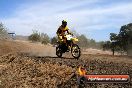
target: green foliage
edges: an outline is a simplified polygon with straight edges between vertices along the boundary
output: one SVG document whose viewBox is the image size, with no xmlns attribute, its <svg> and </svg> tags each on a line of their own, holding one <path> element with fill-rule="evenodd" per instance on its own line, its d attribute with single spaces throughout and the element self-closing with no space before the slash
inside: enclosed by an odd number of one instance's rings
<svg viewBox="0 0 132 88">
<path fill-rule="evenodd" d="M 51 44 L 56 44 L 57 42 L 57 37 L 53 37 L 52 39 L 51 37 Z"/>
<path fill-rule="evenodd" d="M 0 25 L 0 39 L 6 39 L 10 37 L 8 34 L 7 30 L 1 22 Z"/>
<path fill-rule="evenodd" d="M 79 41 L 78 45 L 79 43 L 79 46 L 83 47 L 87 47 L 88 45 L 88 40 L 86 36 L 82 34 L 83 35 L 78 36 Z"/>
<path fill-rule="evenodd" d="M 40 42 L 41 38 L 40 33 L 37 32 L 39 31 L 33 30 L 33 33 L 27 38 L 31 41 L 36 42 Z"/>
<path fill-rule="evenodd" d="M 2 23 L 0 23 L 0 34 L 7 34 L 7 30 L 6 29 Z"/>
<path fill-rule="evenodd" d="M 121 52 L 127 52 L 128 54 L 128 48 L 130 47 L 128 47 L 131 43 L 132 45 L 132 23 L 129 24 L 121 26 L 119 34 L 111 33 L 110 34 L 110 41 L 111 39 L 110 44 L 111 47 L 108 48 L 111 49 L 113 52 L 114 54 L 114 51 Z M 107 43 L 102 46 L 109 46 L 109 44 Z"/>
<path fill-rule="evenodd" d="M 0 33 L 2 33 L 4 29 L 2 22 L 1 24 L 0 22 Z"/>
<path fill-rule="evenodd" d="M 95 48 L 99 49 L 103 47 L 101 47 L 101 42 L 97 42 L 93 39 L 89 39 L 84 35 L 83 34 L 81 35 L 76 36 L 78 37 L 79 41 L 78 45 L 81 47 L 88 48 Z"/>
<path fill-rule="evenodd" d="M 104 41 L 106 42 L 102 42 L 103 51 L 104 50 L 110 50 L 111 48 L 111 42 L 109 41 Z"/>
<path fill-rule="evenodd" d="M 96 48 L 98 47 L 96 47 L 98 43 L 93 39 L 88 39 L 88 47 Z"/>
<path fill-rule="evenodd" d="M 118 41 L 118 35 L 115 33 L 110 33 L 110 40 L 115 42 Z"/>
<path fill-rule="evenodd" d="M 50 38 L 47 34 L 43 33 L 41 33 L 41 42 L 42 44 L 46 44 L 50 43 Z"/>
<path fill-rule="evenodd" d="M 127 52 L 128 54 L 128 47 L 129 49 L 128 45 L 131 44 L 132 44 L 132 23 L 125 25 L 121 27 L 119 34 L 120 47 L 122 50 Z"/>
<path fill-rule="evenodd" d="M 33 33 L 27 38 L 31 41 L 36 42 L 41 42 L 42 44 L 46 44 L 50 43 L 50 40 L 49 36 L 45 33 L 39 33 L 37 30 L 33 30 Z"/>
<path fill-rule="evenodd" d="M 121 40 L 124 42 L 128 43 L 132 42 L 132 23 L 130 23 L 130 24 L 122 26 L 119 33 L 120 39 Z"/>
</svg>

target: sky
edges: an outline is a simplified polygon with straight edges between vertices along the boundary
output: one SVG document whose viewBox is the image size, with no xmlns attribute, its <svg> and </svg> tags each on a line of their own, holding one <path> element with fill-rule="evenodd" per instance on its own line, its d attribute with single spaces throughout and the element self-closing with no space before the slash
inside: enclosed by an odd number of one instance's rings
<svg viewBox="0 0 132 88">
<path fill-rule="evenodd" d="M 2 22 L 10 32 L 14 32 L 18 35 L 30 35 L 32 32 L 32 30 L 37 30 L 40 32 L 47 33 L 50 37 L 56 36 L 56 32 L 58 27 L 61 25 L 61 21 L 65 19 L 68 23 L 68 26 L 70 30 L 74 30 L 78 33 L 80 34 L 84 34 L 89 38 L 95 39 L 97 41 L 104 41 L 109 40 L 109 34 L 115 32 L 113 33 L 118 33 L 120 29 L 121 26 L 132 22 L 132 0 L 0 0 L 0 22 Z"/>
</svg>

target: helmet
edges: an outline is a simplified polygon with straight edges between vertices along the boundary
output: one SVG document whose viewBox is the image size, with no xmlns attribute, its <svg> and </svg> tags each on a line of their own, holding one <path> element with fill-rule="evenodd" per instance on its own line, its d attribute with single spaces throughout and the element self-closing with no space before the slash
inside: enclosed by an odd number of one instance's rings
<svg viewBox="0 0 132 88">
<path fill-rule="evenodd" d="M 62 23 L 67 23 L 67 21 L 65 20 L 63 20 Z"/>
<path fill-rule="evenodd" d="M 65 28 L 67 26 L 67 22 L 68 21 L 64 20 L 63 19 L 62 24 Z"/>
</svg>

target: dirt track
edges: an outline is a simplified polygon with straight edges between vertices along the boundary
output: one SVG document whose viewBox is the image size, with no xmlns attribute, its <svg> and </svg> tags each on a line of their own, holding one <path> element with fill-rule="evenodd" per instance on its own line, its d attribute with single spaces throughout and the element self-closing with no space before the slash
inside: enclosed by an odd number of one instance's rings
<svg viewBox="0 0 132 88">
<path fill-rule="evenodd" d="M 79 60 L 73 59 L 69 54 L 65 54 L 63 58 L 57 58 L 54 53 L 54 48 L 50 46 L 43 46 L 40 44 L 31 44 L 17 41 L 17 42 L 4 41 L 5 44 L 0 46 L 1 47 L 1 52 L 3 51 L 2 49 L 8 50 L 3 53 L 1 53 L 0 60 L 0 87 L 7 88 L 15 88 L 13 87 L 22 88 L 35 88 L 33 87 L 40 88 L 56 88 L 54 87 L 63 88 L 77 88 L 76 80 L 76 76 L 71 78 L 71 74 L 76 73 L 77 69 L 79 65 L 83 65 L 85 66 L 87 70 L 87 74 L 129 74 L 132 78 L 132 58 L 130 57 L 124 56 L 114 56 L 108 55 L 94 54 L 83 54 Z M 132 86 L 132 81 L 131 83 L 123 84 L 89 84 L 88 83 L 87 88 L 131 88 Z M 11 49 L 11 43 L 14 48 Z M 8 49 L 3 46 L 8 46 Z M 42 54 L 42 49 L 45 50 Z M 21 50 L 23 52 L 18 52 Z M 26 48 L 27 50 L 24 49 Z M 11 52 L 14 51 L 16 52 Z"/>
</svg>

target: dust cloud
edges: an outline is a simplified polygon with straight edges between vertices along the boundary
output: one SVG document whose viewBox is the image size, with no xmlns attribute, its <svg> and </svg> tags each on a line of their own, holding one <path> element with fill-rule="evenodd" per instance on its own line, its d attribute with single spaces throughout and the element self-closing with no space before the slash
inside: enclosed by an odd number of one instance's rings
<svg viewBox="0 0 132 88">
<path fill-rule="evenodd" d="M 13 53 L 17 52 L 22 53 L 26 55 L 33 56 L 37 56 L 35 57 L 39 56 L 43 57 L 47 56 L 51 56 L 52 57 L 57 56 L 55 54 L 55 50 L 56 48 L 51 45 L 50 44 L 46 45 L 39 43 L 34 43 L 27 41 L 22 41 L 18 40 L 12 41 L 5 40 L 5 41 L 0 42 L 0 55 L 3 55 L 9 53 Z"/>
<path fill-rule="evenodd" d="M 38 57 L 36 56 L 43 57 L 48 56 L 53 57 L 57 56 L 55 54 L 55 48 L 50 47 L 50 49 L 44 48 L 46 49 L 38 50 L 31 50 L 29 53 L 30 56 L 35 56 Z"/>
<path fill-rule="evenodd" d="M 53 57 L 57 56 L 55 54 L 55 47 L 50 46 L 46 45 L 42 45 L 44 46 L 33 47 L 31 48 L 26 52 L 30 55 L 29 56 L 43 57 L 47 57 L 48 56 Z"/>
</svg>

